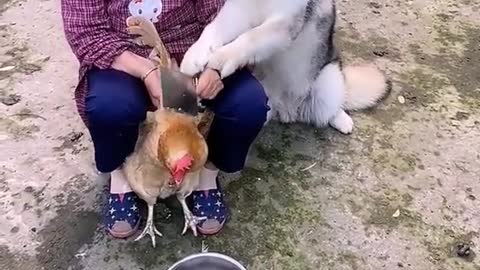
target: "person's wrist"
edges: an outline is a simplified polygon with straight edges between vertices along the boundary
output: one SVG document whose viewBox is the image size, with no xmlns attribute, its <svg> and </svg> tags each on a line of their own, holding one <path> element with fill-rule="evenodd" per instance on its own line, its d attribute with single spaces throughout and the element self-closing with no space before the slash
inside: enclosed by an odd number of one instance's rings
<svg viewBox="0 0 480 270">
<path fill-rule="evenodd" d="M 212 68 L 207 68 L 209 69 L 217 74 L 220 79 L 221 77 L 221 72 L 219 70 Z"/>
<path fill-rule="evenodd" d="M 148 75 L 143 81 L 144 84 L 149 92 L 155 92 L 159 89 L 161 88 L 160 78 L 160 74 L 158 69 L 156 69 Z"/>
<path fill-rule="evenodd" d="M 156 65 L 148 59 L 138 55 L 129 51 L 125 51 L 115 58 L 111 66 L 113 68 L 127 73 L 137 78 L 140 78 L 148 71 Z"/>
<path fill-rule="evenodd" d="M 145 72 L 144 71 L 143 76 L 142 74 L 140 78 L 145 84 L 145 82 L 149 77 L 154 75 L 153 73 L 157 72 L 158 70 L 158 66 L 154 66 L 150 68 Z"/>
<path fill-rule="evenodd" d="M 143 57 L 142 62 L 139 66 L 138 76 L 136 76 L 144 81 L 143 77 L 149 72 L 156 67 L 154 63 L 148 59 L 144 58 Z"/>
</svg>

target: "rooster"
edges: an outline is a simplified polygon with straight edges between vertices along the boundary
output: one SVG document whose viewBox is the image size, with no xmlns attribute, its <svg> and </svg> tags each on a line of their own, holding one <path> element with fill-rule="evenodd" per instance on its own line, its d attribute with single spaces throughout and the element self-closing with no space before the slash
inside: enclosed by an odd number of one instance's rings
<svg viewBox="0 0 480 270">
<path fill-rule="evenodd" d="M 147 223 L 143 231 L 134 241 L 138 241 L 148 234 L 151 238 L 153 247 L 155 247 L 155 235 L 162 236 L 153 223 L 153 211 L 158 197 L 164 199 L 175 195 L 182 206 L 185 222 L 182 235 L 190 228 L 195 236 L 197 236 L 196 226 L 202 218 L 193 216 L 186 203 L 186 198 L 195 190 L 199 183 L 200 172 L 207 160 L 208 150 L 205 139 L 213 119 L 213 112 L 208 110 L 195 116 L 179 112 L 175 110 L 166 108 L 161 108 L 147 114 L 147 119 L 140 129 L 140 136 L 134 151 L 126 160 L 124 164 L 124 170 L 126 178 L 134 192 L 147 203 L 148 209 Z M 128 17 L 127 22 L 127 30 L 132 34 L 140 35 L 135 41 L 141 44 L 153 47 L 150 58 L 160 66 L 171 69 L 178 69 L 174 60 L 171 59 L 152 22 L 141 17 Z"/>
<path fill-rule="evenodd" d="M 157 198 L 163 199 L 176 195 L 182 207 L 185 220 L 182 235 L 190 228 L 197 237 L 196 225 L 201 218 L 194 217 L 187 205 L 186 198 L 198 187 L 200 170 L 206 162 L 208 150 L 204 137 L 198 128 L 198 121 L 194 117 L 166 109 L 159 109 L 149 115 L 143 129 L 141 137 L 133 154 L 128 157 L 124 165 L 124 171 L 128 182 L 135 193 L 148 204 L 148 216 L 145 228 L 136 240 L 140 240 L 148 233 L 151 237 L 153 246 L 155 247 L 155 235 L 163 236 L 155 227 L 153 223 L 153 211 Z"/>
</svg>

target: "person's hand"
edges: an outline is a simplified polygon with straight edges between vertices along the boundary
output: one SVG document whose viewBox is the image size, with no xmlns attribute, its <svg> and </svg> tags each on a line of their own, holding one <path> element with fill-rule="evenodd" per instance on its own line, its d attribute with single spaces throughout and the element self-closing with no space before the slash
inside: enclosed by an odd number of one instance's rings
<svg viewBox="0 0 480 270">
<path fill-rule="evenodd" d="M 163 93 L 161 85 L 160 71 L 157 69 L 152 72 L 145 78 L 144 83 L 152 101 L 153 105 L 158 108 L 159 108 L 163 107 Z"/>
<path fill-rule="evenodd" d="M 199 96 L 204 99 L 214 99 L 223 88 L 224 87 L 218 72 L 212 69 L 206 69 L 200 76 L 199 78 L 197 88 L 196 86 L 196 91 Z"/>
<path fill-rule="evenodd" d="M 160 77 L 160 70 L 152 70 L 156 65 L 150 60 L 141 56 L 135 54 L 129 51 L 126 51 L 121 54 L 115 58 L 111 66 L 114 69 L 122 71 L 127 73 L 137 78 L 142 79 L 151 98 L 152 102 L 155 107 L 160 108 L 163 106 L 163 98 Z M 144 77 L 147 73 L 148 73 L 148 76 Z"/>
</svg>

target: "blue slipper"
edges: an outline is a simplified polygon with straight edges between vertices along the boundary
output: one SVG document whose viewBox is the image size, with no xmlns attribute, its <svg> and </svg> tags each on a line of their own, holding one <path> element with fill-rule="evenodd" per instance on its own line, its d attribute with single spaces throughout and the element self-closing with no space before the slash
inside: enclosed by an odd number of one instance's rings
<svg viewBox="0 0 480 270">
<path fill-rule="evenodd" d="M 104 217 L 104 223 L 107 230 L 114 238 L 126 238 L 134 234 L 138 229 L 140 223 L 139 198 L 134 192 L 129 192 L 124 194 L 109 194 L 108 200 Z"/>
<path fill-rule="evenodd" d="M 204 235 L 212 235 L 216 234 L 221 231 L 227 220 L 229 215 L 229 211 L 226 205 L 225 206 L 224 197 L 222 192 L 219 187 L 218 189 L 214 189 L 205 191 L 196 191 L 192 193 L 192 212 L 194 216 L 199 217 L 206 217 L 207 219 L 199 222 L 197 228 L 200 233 Z"/>
</svg>

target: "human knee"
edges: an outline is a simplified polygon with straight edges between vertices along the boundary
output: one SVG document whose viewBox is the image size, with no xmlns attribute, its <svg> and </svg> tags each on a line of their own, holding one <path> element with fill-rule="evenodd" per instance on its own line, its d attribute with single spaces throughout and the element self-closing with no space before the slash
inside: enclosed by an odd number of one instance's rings
<svg viewBox="0 0 480 270">
<path fill-rule="evenodd" d="M 237 122 L 240 125 L 244 127 L 262 127 L 267 119 L 267 114 L 270 109 L 268 105 L 268 99 L 263 87 L 260 82 L 251 75 L 244 80 L 242 82 L 237 91 L 237 95 L 230 100 L 235 104 L 232 111 L 233 117 Z"/>
<path fill-rule="evenodd" d="M 267 119 L 267 114 L 269 110 L 267 103 L 267 98 L 263 91 L 263 87 L 261 93 L 260 91 L 251 98 L 247 99 L 240 105 L 236 114 L 236 118 L 239 123 L 244 126 L 260 127 L 263 126 Z"/>
<path fill-rule="evenodd" d="M 93 77 L 90 85 L 89 94 L 86 99 L 86 111 L 89 123 L 91 124 L 116 127 L 121 126 L 136 125 L 143 121 L 146 117 L 147 105 L 141 84 L 135 81 L 135 79 L 114 73 L 105 75 L 99 78 L 99 76 Z"/>
<path fill-rule="evenodd" d="M 87 113 L 88 121 L 92 124 L 107 126 L 125 126 L 138 124 L 144 120 L 146 116 L 146 109 L 137 102 L 129 100 L 115 99 L 109 99 L 102 97 L 98 97 L 87 103 Z"/>
</svg>

